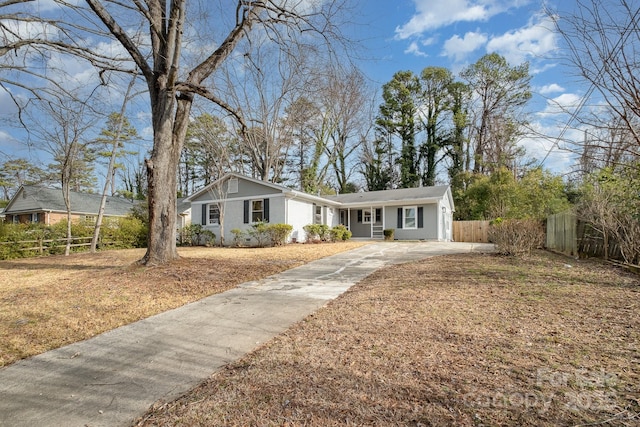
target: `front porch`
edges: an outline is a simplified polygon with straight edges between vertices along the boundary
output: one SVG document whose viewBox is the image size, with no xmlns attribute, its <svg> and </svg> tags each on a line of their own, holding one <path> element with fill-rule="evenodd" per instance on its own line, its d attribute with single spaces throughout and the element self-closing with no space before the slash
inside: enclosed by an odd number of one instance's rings
<svg viewBox="0 0 640 427">
<path fill-rule="evenodd" d="M 385 210 L 381 207 L 371 206 L 366 208 L 356 209 L 340 209 L 340 223 L 348 228 L 352 233 L 352 238 L 380 239 L 384 239 L 385 219 Z"/>
</svg>

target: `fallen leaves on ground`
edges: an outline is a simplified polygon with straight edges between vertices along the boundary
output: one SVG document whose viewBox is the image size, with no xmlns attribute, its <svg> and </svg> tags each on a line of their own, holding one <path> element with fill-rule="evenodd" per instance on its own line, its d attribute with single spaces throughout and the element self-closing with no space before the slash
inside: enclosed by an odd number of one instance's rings
<svg viewBox="0 0 640 427">
<path fill-rule="evenodd" d="M 523 425 L 528 426 L 586 425 L 640 425 L 640 283 L 638 276 L 596 261 L 575 261 L 556 255 L 541 252 L 528 259 L 472 254 L 431 258 L 421 262 L 391 267 L 378 271 L 323 308 L 252 353 L 214 374 L 211 378 L 175 402 L 158 402 L 136 425 L 145 426 L 199 425 L 252 426 L 412 425 L 421 426 Z"/>
<path fill-rule="evenodd" d="M 103 332 L 232 288 L 243 282 L 257 280 L 320 258 L 361 246 L 367 242 L 354 242 L 309 245 L 300 244 L 271 248 L 179 248 L 180 259 L 165 265 L 154 267 L 144 267 L 135 263 L 144 255 L 144 250 L 122 250 L 75 254 L 68 257 L 54 256 L 0 262 L 0 368 L 20 359 L 91 337 Z"/>
</svg>

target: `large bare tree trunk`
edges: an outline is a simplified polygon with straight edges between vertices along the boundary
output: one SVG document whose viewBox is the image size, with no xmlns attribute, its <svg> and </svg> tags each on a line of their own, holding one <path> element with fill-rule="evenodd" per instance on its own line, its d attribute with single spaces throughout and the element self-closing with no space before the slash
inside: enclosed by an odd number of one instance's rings
<svg viewBox="0 0 640 427">
<path fill-rule="evenodd" d="M 181 152 L 185 139 L 193 98 L 191 94 L 182 94 L 176 102 L 174 97 L 161 92 L 166 89 L 157 90 L 155 94 L 152 87 L 151 92 L 153 109 L 154 147 L 150 158 L 146 160 L 148 188 L 149 220 L 148 248 L 145 255 L 140 262 L 148 265 L 161 264 L 179 258 L 176 245 L 177 231 L 176 227 L 177 209 L 177 170 Z M 173 114 L 175 108 L 175 117 Z"/>
</svg>

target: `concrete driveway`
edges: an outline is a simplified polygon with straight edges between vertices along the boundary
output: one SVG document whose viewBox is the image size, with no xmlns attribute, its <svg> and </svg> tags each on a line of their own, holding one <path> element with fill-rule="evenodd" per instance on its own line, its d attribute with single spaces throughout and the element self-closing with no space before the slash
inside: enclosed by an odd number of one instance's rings
<svg viewBox="0 0 640 427">
<path fill-rule="evenodd" d="M 195 386 L 223 366 L 239 358 L 307 316 L 377 269 L 388 265 L 414 261 L 437 255 L 492 251 L 494 245 L 432 242 L 418 243 L 380 242 L 313 262 L 258 281 L 245 283 L 234 289 L 108 332 L 87 340 L 20 361 L 0 370 L 0 426 L 128 426 L 155 402 L 172 400 Z"/>
</svg>

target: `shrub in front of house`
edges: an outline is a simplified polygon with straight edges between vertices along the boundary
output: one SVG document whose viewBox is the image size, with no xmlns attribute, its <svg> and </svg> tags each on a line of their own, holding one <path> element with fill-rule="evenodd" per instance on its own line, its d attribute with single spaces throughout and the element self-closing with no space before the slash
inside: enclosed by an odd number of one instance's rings
<svg viewBox="0 0 640 427">
<path fill-rule="evenodd" d="M 239 228 L 235 228 L 230 230 L 230 231 L 233 235 L 233 246 L 238 247 L 242 246 L 244 237 L 245 237 L 245 232 Z"/>
<path fill-rule="evenodd" d="M 285 244 L 289 236 L 293 230 L 293 226 L 288 224 L 280 223 L 275 224 L 271 224 L 267 225 L 267 232 L 271 241 L 271 245 L 276 246 L 280 246 Z"/>
<path fill-rule="evenodd" d="M 306 237 L 306 241 L 312 243 L 319 242 L 320 238 L 319 233 L 320 233 L 319 224 L 308 224 L 303 227 L 304 232 L 305 230 Z"/>
<path fill-rule="evenodd" d="M 316 243 L 322 241 L 327 241 L 331 239 L 330 230 L 328 225 L 324 224 L 308 224 L 303 227 L 304 232 L 305 230 L 307 242 Z"/>
<path fill-rule="evenodd" d="M 384 240 L 394 240 L 395 229 L 385 229 L 383 230 Z"/>
<path fill-rule="evenodd" d="M 524 220 L 508 219 L 504 220 L 499 218 L 492 222 L 489 231 L 489 240 L 496 245 L 496 249 L 498 253 L 511 256 L 526 255 L 530 255 L 534 249 L 543 247 L 545 236 L 545 231 L 541 222 L 533 219 L 522 219 Z"/>
<path fill-rule="evenodd" d="M 256 241 L 257 246 L 261 248 L 265 246 L 270 240 L 270 236 L 268 230 L 268 223 L 261 221 L 249 225 L 251 227 L 247 230 L 246 234 Z"/>
<path fill-rule="evenodd" d="M 194 246 L 199 246 L 201 245 L 208 246 L 215 242 L 216 236 L 212 231 L 206 229 L 200 224 L 193 224 L 193 223 L 181 229 L 181 239 L 183 240 L 183 244 Z"/>
<path fill-rule="evenodd" d="M 342 225 L 337 225 L 328 230 L 332 241 L 336 242 L 341 241 L 345 241 L 351 238 L 352 234 L 350 230 L 348 230 L 346 226 Z"/>
</svg>

